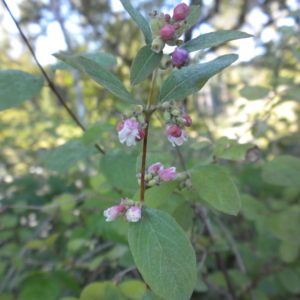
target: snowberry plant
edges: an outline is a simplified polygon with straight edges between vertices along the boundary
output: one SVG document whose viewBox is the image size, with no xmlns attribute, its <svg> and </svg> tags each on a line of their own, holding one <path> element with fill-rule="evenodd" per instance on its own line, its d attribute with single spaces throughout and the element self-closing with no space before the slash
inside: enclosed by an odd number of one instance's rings
<svg viewBox="0 0 300 300">
<path fill-rule="evenodd" d="M 197 261 L 194 249 L 187 234 L 171 215 L 162 209 L 157 209 L 163 200 L 174 192 L 184 197 L 189 203 L 204 204 L 215 210 L 234 215 L 238 213 L 241 205 L 237 188 L 227 173 L 216 164 L 218 158 L 246 161 L 251 159 L 253 145 L 232 145 L 226 137 L 218 140 L 214 149 L 214 160 L 206 165 L 197 165 L 189 170 L 177 172 L 179 166 L 165 166 L 165 161 L 156 161 L 148 151 L 148 144 L 152 142 L 148 131 L 154 112 L 160 114 L 163 120 L 161 132 L 173 147 L 184 147 L 189 138 L 188 128 L 194 125 L 191 116 L 187 114 L 181 101 L 188 96 L 199 91 L 210 78 L 235 62 L 239 56 L 235 54 L 227 54 L 205 63 L 190 63 L 189 53 L 218 45 L 227 41 L 250 37 L 250 35 L 242 32 L 224 30 L 201 35 L 186 42 L 182 39 L 184 33 L 195 25 L 200 15 L 199 7 L 182 3 L 174 7 L 172 15 L 156 11 L 149 12 L 148 22 L 132 5 L 129 0 L 121 0 L 124 7 L 144 34 L 145 44 L 139 51 L 133 61 L 130 72 L 130 82 L 133 87 L 152 76 L 148 99 L 135 99 L 122 82 L 106 69 L 105 65 L 94 60 L 93 56 L 81 55 L 70 56 L 63 54 L 54 54 L 54 56 L 70 66 L 84 73 L 118 97 L 128 103 L 128 110 L 124 111 L 116 127 L 118 138 L 123 147 L 135 147 L 141 142 L 143 146 L 142 153 L 137 160 L 139 164 L 135 179 L 140 187 L 135 196 L 121 199 L 119 205 L 112 206 L 103 212 L 107 222 L 123 219 L 124 225 L 128 226 L 128 240 L 135 263 L 143 278 L 152 291 L 159 299 L 172 300 L 189 300 L 194 289 L 197 276 Z M 1 109 L 6 109 L 31 97 L 42 89 L 43 79 L 33 80 L 30 75 L 16 70 L 13 75 L 24 85 L 31 81 L 31 89 L 20 95 L 12 95 L 12 100 L 1 104 Z M 169 72 L 166 78 L 159 87 L 156 79 L 165 72 Z M 154 89 L 160 89 L 159 99 L 153 99 Z M 126 180 L 123 175 L 120 182 L 113 183 L 116 187 Z M 11 73 L 2 73 L 2 77 L 8 80 Z M 120 168 L 119 173 L 125 174 L 126 170 Z M 74 142 L 71 149 L 78 145 Z M 97 148 L 104 154 L 103 148 Z"/>
</svg>

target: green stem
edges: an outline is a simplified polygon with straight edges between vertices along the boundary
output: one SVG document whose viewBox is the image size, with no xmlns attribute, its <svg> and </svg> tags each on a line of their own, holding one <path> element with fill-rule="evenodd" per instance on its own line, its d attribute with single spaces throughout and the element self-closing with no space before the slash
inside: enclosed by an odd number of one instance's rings
<svg viewBox="0 0 300 300">
<path fill-rule="evenodd" d="M 156 68 L 153 73 L 151 85 L 148 98 L 146 110 L 146 115 L 145 122 L 147 125 L 145 129 L 145 134 L 143 142 L 142 158 L 141 173 L 141 180 L 140 197 L 140 201 L 143 202 L 145 201 L 144 197 L 145 191 L 145 176 L 146 160 L 147 148 L 148 136 L 148 132 L 150 120 L 151 113 L 150 108 L 152 102 L 153 96 L 154 87 L 157 76 L 157 73 L 158 69 Z"/>
</svg>

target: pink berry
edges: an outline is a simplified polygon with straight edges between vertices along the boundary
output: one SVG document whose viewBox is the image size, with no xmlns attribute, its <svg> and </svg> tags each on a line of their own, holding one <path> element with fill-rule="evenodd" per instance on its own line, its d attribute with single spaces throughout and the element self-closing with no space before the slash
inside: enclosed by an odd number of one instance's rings
<svg viewBox="0 0 300 300">
<path fill-rule="evenodd" d="M 177 21 L 183 20 L 188 16 L 190 12 L 190 8 L 185 3 L 181 3 L 174 8 L 173 12 L 173 16 Z"/>
<path fill-rule="evenodd" d="M 169 130 L 169 134 L 174 137 L 180 137 L 182 133 L 182 131 L 178 126 L 174 125 L 170 126 Z"/>
<path fill-rule="evenodd" d="M 124 127 L 124 122 L 119 122 L 117 125 L 117 131 L 121 131 Z"/>
<path fill-rule="evenodd" d="M 175 29 L 174 26 L 170 25 L 171 24 L 167 24 L 163 26 L 160 30 L 160 34 L 161 38 L 165 40 L 171 40 L 175 33 Z"/>
<path fill-rule="evenodd" d="M 192 124 L 192 120 L 190 116 L 188 115 L 187 115 L 183 117 L 186 121 L 185 121 L 184 125 L 188 127 L 190 127 Z"/>
<path fill-rule="evenodd" d="M 145 134 L 143 130 L 139 129 L 138 132 L 138 136 L 136 136 L 135 140 L 138 141 L 140 141 L 144 138 Z"/>
</svg>

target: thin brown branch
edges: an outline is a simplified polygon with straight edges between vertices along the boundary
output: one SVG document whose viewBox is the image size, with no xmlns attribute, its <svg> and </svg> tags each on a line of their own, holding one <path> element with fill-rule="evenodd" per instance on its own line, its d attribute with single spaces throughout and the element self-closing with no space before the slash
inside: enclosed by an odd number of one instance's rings
<svg viewBox="0 0 300 300">
<path fill-rule="evenodd" d="M 57 97 L 60 102 L 65 108 L 69 114 L 81 129 L 84 131 L 86 130 L 84 126 L 83 125 L 72 111 L 67 105 L 66 103 L 57 90 L 53 82 L 49 77 L 44 69 L 39 62 L 36 56 L 34 51 L 25 35 L 24 34 L 21 28 L 13 15 L 7 4 L 5 0 L 1 0 L 9 13 L 17 28 L 22 38 L 27 46 L 33 57 L 40 70 L 48 83 L 48 84 L 50 88 Z M 103 154 L 105 154 L 105 152 L 99 145 L 95 144 L 95 147 Z"/>
</svg>

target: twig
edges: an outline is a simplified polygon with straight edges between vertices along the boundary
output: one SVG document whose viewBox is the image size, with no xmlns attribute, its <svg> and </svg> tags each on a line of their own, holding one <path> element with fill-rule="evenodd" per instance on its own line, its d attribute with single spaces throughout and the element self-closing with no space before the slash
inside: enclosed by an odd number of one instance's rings
<svg viewBox="0 0 300 300">
<path fill-rule="evenodd" d="M 140 201 L 142 202 L 146 201 L 144 200 L 145 188 L 145 178 L 146 158 L 147 150 L 148 132 L 150 121 L 150 117 L 152 112 L 150 110 L 153 94 L 155 81 L 156 81 L 157 73 L 158 69 L 156 68 L 153 72 L 151 85 L 148 98 L 146 110 L 146 118 L 145 122 L 147 125 L 145 129 L 145 134 L 143 142 L 142 162 L 141 171 L 141 182 L 140 197 Z"/>
<path fill-rule="evenodd" d="M 138 268 L 136 266 L 132 266 L 130 267 L 129 267 L 122 271 L 116 274 L 111 281 L 115 281 L 122 277 L 123 276 L 127 273 L 132 271 Z"/>
<path fill-rule="evenodd" d="M 17 28 L 22 38 L 27 46 L 33 57 L 40 70 L 44 76 L 50 88 L 57 97 L 60 102 L 65 108 L 67 110 L 69 114 L 77 124 L 83 131 L 87 131 L 83 125 L 76 116 L 67 105 L 66 103 L 57 90 L 54 84 L 47 74 L 46 72 L 39 62 L 36 56 L 34 51 L 29 42 L 18 23 L 14 17 L 7 4 L 5 0 L 1 0 L 9 13 Z M 103 154 L 105 154 L 105 151 L 97 144 L 95 144 L 95 147 Z"/>
</svg>

